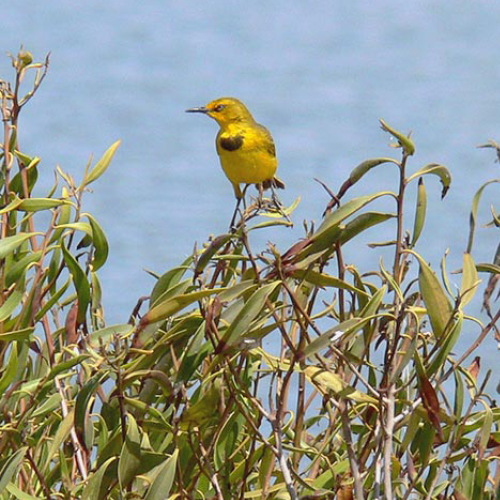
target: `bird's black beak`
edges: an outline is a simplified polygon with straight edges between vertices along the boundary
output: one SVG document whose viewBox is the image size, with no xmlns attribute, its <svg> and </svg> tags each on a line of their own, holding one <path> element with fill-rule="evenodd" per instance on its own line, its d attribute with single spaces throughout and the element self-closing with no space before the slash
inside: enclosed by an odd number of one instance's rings
<svg viewBox="0 0 500 500">
<path fill-rule="evenodd" d="M 195 108 L 191 108 L 186 110 L 186 112 L 191 113 L 197 113 L 195 112 L 202 113 L 208 113 L 209 110 L 205 107 L 197 107 Z"/>
</svg>

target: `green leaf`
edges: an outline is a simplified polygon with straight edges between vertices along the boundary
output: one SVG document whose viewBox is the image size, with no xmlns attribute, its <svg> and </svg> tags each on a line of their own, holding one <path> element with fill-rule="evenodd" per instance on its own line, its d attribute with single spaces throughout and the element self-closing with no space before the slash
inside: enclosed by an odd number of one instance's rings
<svg viewBox="0 0 500 500">
<path fill-rule="evenodd" d="M 460 294 L 460 307 L 462 308 L 470 302 L 474 296 L 477 290 L 478 284 L 481 282 L 478 278 L 476 267 L 472 257 L 469 253 L 464 253 L 463 265 L 462 282 Z"/>
<path fill-rule="evenodd" d="M 5 284 L 8 288 L 14 283 L 20 280 L 25 274 L 31 265 L 36 262 L 39 262 L 43 255 L 42 251 L 37 251 L 35 252 L 29 252 L 24 256 L 20 259 L 12 264 L 7 271 L 6 280 Z"/>
<path fill-rule="evenodd" d="M 18 233 L 17 235 L 5 237 L 0 240 L 0 259 L 6 258 L 7 256 L 11 254 L 23 243 L 30 238 L 34 236 L 44 234 L 39 232 L 32 232 L 28 233 Z"/>
<path fill-rule="evenodd" d="M 75 222 L 73 223 L 69 223 L 58 225 L 56 226 L 56 230 L 61 229 L 69 229 L 83 232 L 88 236 L 92 237 L 92 229 L 89 223 L 83 222 Z"/>
<path fill-rule="evenodd" d="M 9 318 L 17 307 L 20 304 L 24 294 L 24 286 L 18 285 L 10 294 L 0 308 L 0 322 L 2 322 Z"/>
<path fill-rule="evenodd" d="M 414 144 L 410 137 L 403 134 L 394 129 L 387 124 L 384 120 L 380 119 L 380 122 L 383 130 L 391 134 L 398 142 L 400 147 L 402 147 L 406 155 L 410 156 L 414 154 L 415 150 Z"/>
<path fill-rule="evenodd" d="M 401 302 L 404 302 L 404 297 L 400 287 L 392 274 L 387 271 L 384 266 L 382 256 L 380 259 L 380 269 L 383 277 L 384 277 L 388 284 L 391 290 L 392 290 L 396 293 L 399 298 Z"/>
<path fill-rule="evenodd" d="M 391 163 L 399 166 L 399 162 L 395 159 L 386 157 L 377 158 L 366 160 L 361 163 L 356 167 L 352 170 L 349 178 L 353 184 L 359 180 L 369 171 L 373 168 L 382 164 Z"/>
<path fill-rule="evenodd" d="M 347 335 L 357 331 L 363 327 L 371 318 L 360 318 L 351 318 L 343 322 L 328 330 L 313 340 L 304 350 L 304 356 L 309 357 L 330 346 L 331 342 L 331 338 L 337 334 Z"/>
<path fill-rule="evenodd" d="M 43 497 L 36 497 L 29 494 L 20 490 L 17 486 L 13 485 L 15 484 L 11 482 L 7 485 L 6 490 L 17 499 L 20 500 L 45 500 L 45 498 Z"/>
<path fill-rule="evenodd" d="M 175 314 L 189 305 L 211 295 L 220 293 L 227 289 L 223 288 L 213 289 L 202 290 L 190 293 L 175 296 L 157 304 L 146 313 L 140 321 L 138 330 L 141 331 L 149 324 L 161 321 Z"/>
<path fill-rule="evenodd" d="M 328 394 L 330 391 L 337 396 L 359 402 L 363 402 L 377 404 L 377 400 L 374 398 L 357 390 L 350 386 L 338 375 L 332 372 L 317 366 L 308 366 L 303 370 L 306 376 L 314 386 L 324 394 Z"/>
<path fill-rule="evenodd" d="M 359 314 L 360 318 L 366 318 L 374 315 L 379 314 L 379 308 L 386 293 L 387 287 L 384 285 L 373 294 L 369 301 Z"/>
<path fill-rule="evenodd" d="M 369 211 L 359 215 L 342 227 L 339 240 L 343 245 L 364 231 L 374 226 L 396 217 L 396 215 L 391 213 L 373 212 Z"/>
<path fill-rule="evenodd" d="M 23 199 L 18 197 L 16 194 L 14 194 L 11 201 L 0 210 L 0 215 L 6 213 L 10 212 L 17 209 L 18 206 L 22 203 Z"/>
<path fill-rule="evenodd" d="M 109 251 L 109 247 L 107 239 L 105 233 L 95 219 L 89 214 L 82 214 L 88 218 L 90 225 L 92 229 L 92 241 L 94 248 L 93 260 L 92 261 L 93 271 L 95 272 L 102 267 L 105 263 L 107 259 Z"/>
<path fill-rule="evenodd" d="M 59 449 L 69 436 L 74 424 L 74 412 L 75 411 L 71 410 L 64 419 L 59 425 L 50 445 L 48 452 L 45 458 L 45 463 L 42 467 L 44 471 L 48 471 L 51 463 L 52 459 L 59 450 Z"/>
<path fill-rule="evenodd" d="M 0 494 L 2 494 L 5 489 L 16 473 L 18 468 L 24 459 L 28 448 L 27 446 L 19 448 L 15 453 L 8 457 L 3 466 L 0 472 Z"/>
<path fill-rule="evenodd" d="M 34 331 L 35 327 L 30 327 L 19 330 L 12 331 L 0 334 L 0 341 L 10 342 L 11 341 L 18 341 L 29 340 Z"/>
<path fill-rule="evenodd" d="M 196 263 L 195 272 L 195 276 L 201 274 L 214 255 L 226 244 L 232 239 L 233 235 L 231 234 L 223 234 L 213 239 L 208 246 L 202 253 L 199 257 Z"/>
<path fill-rule="evenodd" d="M 419 262 L 420 267 L 419 274 L 419 282 L 421 294 L 427 310 L 427 314 L 431 323 L 434 334 L 438 339 L 442 337 L 445 329 L 453 314 L 453 309 L 435 273 L 419 254 L 413 251 L 407 250 L 416 257 Z"/>
<path fill-rule="evenodd" d="M 303 280 L 315 285 L 322 287 L 332 287 L 351 291 L 359 295 L 363 295 L 369 298 L 369 294 L 342 280 L 333 276 L 311 270 L 305 270 L 299 269 L 292 272 L 291 276 L 296 279 Z"/>
<path fill-rule="evenodd" d="M 10 350 L 8 364 L 3 363 L 3 370 L 2 374 L 0 378 L 0 394 L 3 395 L 8 386 L 11 384 L 15 377 L 18 365 L 18 343 L 13 343 Z"/>
<path fill-rule="evenodd" d="M 72 204 L 64 204 L 59 210 L 59 216 L 57 220 L 55 229 L 49 241 L 49 244 L 53 244 L 54 242 L 58 241 L 61 235 L 64 230 L 65 225 L 68 224 L 71 218 L 72 208 Z M 65 188 L 63 188 L 63 196 L 67 198 L 69 194 Z"/>
<path fill-rule="evenodd" d="M 105 374 L 100 373 L 89 380 L 78 393 L 76 397 L 75 410 L 75 428 L 80 444 L 87 450 L 91 450 L 92 443 L 87 443 L 86 440 L 87 431 L 86 429 L 88 425 L 93 425 L 88 415 L 89 403 L 95 392 L 105 377 Z"/>
<path fill-rule="evenodd" d="M 463 319 L 463 313 L 459 310 L 456 320 L 452 323 L 450 328 L 444 339 L 441 339 L 441 344 L 437 352 L 427 370 L 427 375 L 430 377 L 440 369 L 444 367 L 447 356 L 448 356 L 458 340 L 462 331 Z"/>
<path fill-rule="evenodd" d="M 116 336 L 121 337 L 125 336 L 128 334 L 132 333 L 133 325 L 126 323 L 128 324 L 118 324 L 114 325 L 98 330 L 94 331 L 89 335 L 87 339 L 90 345 L 95 348 L 99 347 L 101 344 L 105 344 L 110 341 Z"/>
<path fill-rule="evenodd" d="M 72 277 L 78 298 L 78 304 L 77 323 L 84 323 L 87 310 L 91 296 L 90 285 L 86 277 L 84 272 L 73 255 L 69 251 L 63 243 L 61 243 L 61 247 L 65 262 Z"/>
<path fill-rule="evenodd" d="M 67 278 L 69 279 L 57 290 L 37 313 L 35 316 L 35 320 L 38 321 L 43 318 L 47 311 L 49 311 L 53 306 L 64 294 L 69 286 L 71 282 L 71 278 Z"/>
<path fill-rule="evenodd" d="M 371 202 L 381 197 L 388 196 L 395 197 L 394 193 L 386 191 L 370 195 L 355 198 L 342 205 L 336 210 L 327 215 L 318 229 L 311 237 L 311 244 L 301 251 L 298 256 L 298 260 L 302 260 L 305 257 L 331 247 L 334 242 L 339 238 L 341 233 L 345 228 L 341 226 L 341 222 L 355 213 Z"/>
<path fill-rule="evenodd" d="M 272 293 L 281 285 L 281 281 L 275 281 L 266 285 L 265 285 L 254 292 L 241 309 L 226 331 L 221 341 L 221 345 L 232 345 L 248 331 L 251 323 L 258 317 L 265 305 L 271 293 Z"/>
<path fill-rule="evenodd" d="M 84 185 L 86 186 L 98 179 L 107 169 L 117 149 L 121 143 L 121 140 L 118 140 L 109 147 L 102 157 L 84 179 Z"/>
<path fill-rule="evenodd" d="M 171 269 L 158 278 L 153 289 L 151 293 L 150 302 L 150 306 L 156 306 L 161 297 L 165 294 L 164 293 L 171 289 L 178 284 L 186 272 L 189 268 L 188 262 L 189 263 L 193 257 L 189 257 L 181 266 Z"/>
<path fill-rule="evenodd" d="M 472 206 L 470 216 L 470 226 L 468 242 L 466 253 L 471 253 L 474 239 L 474 235 L 476 224 L 478 206 L 483 192 L 486 187 L 493 183 L 500 183 L 500 179 L 495 179 L 487 182 L 480 187 L 475 194 L 473 198 Z"/>
<path fill-rule="evenodd" d="M 157 470 L 156 476 L 148 490 L 144 500 L 162 500 L 169 498 L 169 494 L 175 477 L 179 450 L 175 449 L 173 453 Z"/>
<path fill-rule="evenodd" d="M 34 212 L 51 209 L 58 207 L 62 205 L 71 205 L 72 203 L 68 200 L 63 199 L 43 198 L 25 198 L 21 202 L 17 207 L 18 210 L 26 212 Z"/>
<path fill-rule="evenodd" d="M 476 270 L 479 272 L 483 272 L 495 274 L 500 274 L 500 266 L 494 264 L 486 263 L 480 263 L 476 264 Z"/>
<path fill-rule="evenodd" d="M 407 183 L 416 178 L 431 174 L 438 176 L 441 182 L 442 186 L 442 190 L 441 197 L 444 198 L 451 184 L 452 179 L 449 170 L 445 167 L 441 165 L 432 163 L 425 166 L 421 169 L 416 172 L 407 179 Z"/>
<path fill-rule="evenodd" d="M 427 196 L 425 186 L 422 178 L 419 179 L 417 194 L 417 201 L 415 213 L 415 216 L 412 239 L 410 244 L 410 248 L 413 248 L 417 242 L 421 234 L 423 228 L 425 224 L 426 213 L 427 207 Z"/>
<path fill-rule="evenodd" d="M 492 427 L 493 423 L 493 413 L 489 405 L 484 401 L 480 400 L 484 407 L 484 420 L 483 424 L 479 433 L 479 441 L 478 448 L 480 455 L 484 454 L 491 436 Z"/>
<path fill-rule="evenodd" d="M 372 169 L 382 164 L 391 163 L 399 166 L 399 162 L 394 159 L 390 158 L 375 158 L 364 161 L 357 166 L 352 170 L 350 175 L 348 179 L 344 182 L 339 191 L 336 197 L 341 198 L 345 193 L 345 192 L 357 182 L 367 173 Z"/>
<path fill-rule="evenodd" d="M 108 469 L 110 465 L 117 461 L 117 457 L 113 456 L 105 461 L 94 474 L 91 475 L 82 493 L 82 500 L 102 500 L 104 497 L 106 485 L 109 479 Z"/>
<path fill-rule="evenodd" d="M 121 488 L 124 489 L 129 486 L 136 476 L 141 464 L 141 440 L 138 427 L 136 421 L 130 413 L 127 416 L 127 430 L 125 442 L 123 445 L 118 466 L 118 475 Z"/>
</svg>

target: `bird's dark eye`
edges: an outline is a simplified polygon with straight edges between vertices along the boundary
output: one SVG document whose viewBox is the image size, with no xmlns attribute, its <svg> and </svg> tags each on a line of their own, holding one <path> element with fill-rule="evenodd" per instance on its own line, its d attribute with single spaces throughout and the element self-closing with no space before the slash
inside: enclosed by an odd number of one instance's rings
<svg viewBox="0 0 500 500">
<path fill-rule="evenodd" d="M 224 104 L 220 104 L 216 106 L 212 109 L 217 112 L 218 112 L 222 111 L 225 107 L 225 105 Z"/>
</svg>

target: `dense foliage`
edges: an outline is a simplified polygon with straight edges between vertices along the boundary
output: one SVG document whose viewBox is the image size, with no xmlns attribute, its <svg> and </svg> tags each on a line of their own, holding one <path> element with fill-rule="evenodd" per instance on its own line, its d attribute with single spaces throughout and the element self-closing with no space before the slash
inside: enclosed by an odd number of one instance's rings
<svg viewBox="0 0 500 500">
<path fill-rule="evenodd" d="M 12 59 L 16 77 L 12 85 L 0 81 L 3 134 L 0 185 L 1 212 L 0 269 L 0 499 L 204 499 L 389 498 L 493 499 L 499 496 L 499 412 L 484 389 L 488 375 L 480 377 L 479 359 L 470 356 L 486 336 L 494 334 L 500 313 L 490 302 L 500 269 L 495 262 L 475 264 L 472 253 L 477 211 L 484 185 L 473 199 L 468 250 L 464 255 L 460 291 L 452 288 L 443 262 L 439 278 L 417 246 L 427 213 L 425 176 L 438 176 L 444 197 L 452 182 L 448 169 L 436 163 L 412 170 L 415 147 L 411 138 L 380 122 L 395 141 L 401 158 L 372 158 L 356 167 L 337 193 L 333 193 L 320 226 L 305 225 L 305 237 L 284 252 L 272 245 L 257 251 L 250 244 L 252 232 L 287 224 L 292 211 L 274 206 L 270 199 L 248 205 L 235 228 L 212 239 L 179 266 L 159 275 L 147 304 L 139 302 L 131 317 L 124 311 L 124 324 L 106 325 L 98 273 L 108 258 L 108 246 L 103 229 L 91 214 L 83 212 L 82 198 L 88 186 L 105 172 L 120 142 L 113 144 L 98 162 L 88 164 L 79 183 L 58 168 L 54 186 L 45 197 L 33 197 L 40 158 L 26 155 L 19 147 L 19 114 L 45 78 L 48 62 L 36 63 L 25 50 Z M 392 264 L 362 273 L 352 262 L 363 253 L 355 241 L 368 229 L 384 224 L 396 228 L 392 241 L 374 244 L 394 249 Z M 393 190 L 348 198 L 351 187 L 384 167 L 399 172 Z M 478 272 L 488 273 L 484 296 L 487 322 L 467 314 L 467 306 L 479 290 Z M 465 325 L 477 336 L 459 359 L 451 353 Z M 385 198 L 395 209 L 383 213 L 372 208 L 377 201 Z M 417 189 L 416 207 L 405 204 L 406 190 Z M 33 86 L 25 96 L 19 91 L 30 78 Z"/>
</svg>

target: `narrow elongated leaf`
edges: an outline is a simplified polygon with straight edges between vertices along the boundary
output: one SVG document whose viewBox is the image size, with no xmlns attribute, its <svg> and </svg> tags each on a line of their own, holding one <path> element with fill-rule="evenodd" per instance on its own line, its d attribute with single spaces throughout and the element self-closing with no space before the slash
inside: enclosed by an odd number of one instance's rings
<svg viewBox="0 0 500 500">
<path fill-rule="evenodd" d="M 463 307 L 469 303 L 472 299 L 477 291 L 477 287 L 480 282 L 478 278 L 476 267 L 474 261 L 472 257 L 469 253 L 464 253 L 463 264 L 462 282 L 460 294 L 460 307 Z"/>
<path fill-rule="evenodd" d="M 494 264 L 486 263 L 480 263 L 476 264 L 476 270 L 479 272 L 483 272 L 495 274 L 500 274 L 500 266 Z"/>
<path fill-rule="evenodd" d="M 419 279 L 420 289 L 435 336 L 439 339 L 443 334 L 446 326 L 452 317 L 453 309 L 436 275 L 420 255 L 413 251 L 409 251 L 418 259 L 420 268 L 419 273 Z"/>
<path fill-rule="evenodd" d="M 72 203 L 68 200 L 63 199 L 43 198 L 25 198 L 21 202 L 16 209 L 27 212 L 34 212 L 51 209 L 58 207 L 62 205 L 71 205 Z"/>
<path fill-rule="evenodd" d="M 136 422 L 132 415 L 128 413 L 127 420 L 127 430 L 125 443 L 123 444 L 118 467 L 118 476 L 122 490 L 128 487 L 135 478 L 141 464 L 141 440 L 138 427 Z"/>
<path fill-rule="evenodd" d="M 165 319 L 175 314 L 189 305 L 211 295 L 220 293 L 226 289 L 224 288 L 220 288 L 218 289 L 214 289 L 202 290 L 186 294 L 175 296 L 157 304 L 144 315 L 140 322 L 138 329 L 139 333 L 148 325 Z"/>
<path fill-rule="evenodd" d="M 0 240 L 0 259 L 4 258 L 15 251 L 20 245 L 33 236 L 43 234 L 39 232 L 32 232 L 30 233 L 18 233 L 17 235 L 5 237 Z"/>
<path fill-rule="evenodd" d="M 120 324 L 114 325 L 92 332 L 87 338 L 90 345 L 95 348 L 99 347 L 101 344 L 105 344 L 111 340 L 116 336 L 124 336 L 131 333 L 133 329 L 133 325 L 126 323 L 128 324 Z"/>
<path fill-rule="evenodd" d="M 82 323 L 84 322 L 89 303 L 90 303 L 90 285 L 86 277 L 84 272 L 78 263 L 76 259 L 62 243 L 61 246 L 65 262 L 71 274 L 78 298 L 78 305 L 77 322 Z"/>
<path fill-rule="evenodd" d="M 0 341 L 10 342 L 11 341 L 20 341 L 25 340 L 29 340 L 34 331 L 34 327 L 29 327 L 19 330 L 12 331 L 0 334 Z"/>
<path fill-rule="evenodd" d="M 37 251 L 35 252 L 29 252 L 23 257 L 19 260 L 11 265 L 8 269 L 5 283 L 7 287 L 18 281 L 20 281 L 32 264 L 36 262 L 39 262 L 42 257 L 42 251 Z"/>
<path fill-rule="evenodd" d="M 56 230 L 61 229 L 70 229 L 78 231 L 84 232 L 87 236 L 92 237 L 92 229 L 90 224 L 85 222 L 76 222 L 72 223 L 68 223 L 59 225 L 56 226 Z"/>
<path fill-rule="evenodd" d="M 18 344 L 13 342 L 10 352 L 8 362 L 5 367 L 5 363 L 4 362 L 3 370 L 2 374 L 0 378 L 0 394 L 3 394 L 9 385 L 11 384 L 15 377 L 18 365 Z"/>
<path fill-rule="evenodd" d="M 10 494 L 18 500 L 45 500 L 44 497 L 40 497 L 38 496 L 36 497 L 29 494 L 20 490 L 17 486 L 15 486 L 13 482 L 11 482 L 7 485 L 6 489 Z"/>
<path fill-rule="evenodd" d="M 451 175 L 448 169 L 442 165 L 432 163 L 425 166 L 421 169 L 416 172 L 408 178 L 407 183 L 413 179 L 424 176 L 429 174 L 438 176 L 441 182 L 442 186 L 442 190 L 441 197 L 444 198 L 451 184 Z"/>
<path fill-rule="evenodd" d="M 54 242 L 59 241 L 61 235 L 64 230 L 64 226 L 70 222 L 72 210 L 72 206 L 69 204 L 65 204 L 58 209 L 59 215 L 56 223 L 56 227 L 49 241 L 49 244 L 53 244 Z M 69 193 L 66 187 L 63 187 L 62 194 L 64 198 L 69 198 Z M 58 229 L 57 226 L 62 226 Z"/>
<path fill-rule="evenodd" d="M 482 458 L 486 449 L 491 436 L 492 427 L 493 423 L 493 413 L 489 405 L 484 402 L 486 401 L 480 400 L 484 407 L 484 420 L 483 424 L 479 433 L 479 442 L 478 447 L 479 457 Z"/>
<path fill-rule="evenodd" d="M 427 196 L 424 182 L 422 177 L 421 177 L 418 184 L 417 199 L 414 224 L 412 238 L 410 245 L 411 248 L 415 246 L 421 234 L 423 228 L 425 224 L 426 213 L 427 207 Z"/>
<path fill-rule="evenodd" d="M 370 319 L 364 318 L 352 318 L 340 323 L 333 328 L 329 329 L 320 336 L 314 339 L 304 350 L 305 357 L 309 357 L 328 347 L 332 340 L 332 338 L 338 334 L 346 335 L 349 333 L 354 332 L 362 328 Z"/>
<path fill-rule="evenodd" d="M 8 457 L 3 466 L 0 472 L 0 494 L 2 494 L 5 489 L 10 481 L 12 480 L 24 458 L 29 447 L 21 447 L 21 448 L 9 457 Z"/>
<path fill-rule="evenodd" d="M 202 273 L 205 268 L 217 251 L 230 241 L 233 235 L 229 234 L 223 234 L 213 239 L 207 248 L 203 252 L 199 257 L 196 264 L 195 273 L 195 277 Z"/>
<path fill-rule="evenodd" d="M 339 375 L 316 366 L 309 366 L 304 369 L 305 376 L 323 393 L 327 395 L 330 391 L 337 396 L 359 402 L 377 403 L 376 399 L 355 389 L 347 384 Z"/>
<path fill-rule="evenodd" d="M 245 304 L 225 333 L 221 342 L 221 348 L 232 345 L 247 332 L 251 324 L 259 315 L 263 309 L 271 293 L 274 292 L 281 283 L 280 281 L 274 281 L 255 291 Z"/>
<path fill-rule="evenodd" d="M 380 119 L 380 124 L 381 122 L 382 129 L 389 133 L 397 140 L 399 144 L 403 149 L 406 155 L 410 156 L 414 154 L 415 150 L 415 146 L 413 142 L 410 137 L 403 134 L 388 125 L 384 120 Z"/>
<path fill-rule="evenodd" d="M 483 192 L 486 187 L 493 183 L 500 183 L 500 179 L 494 179 L 487 182 L 480 187 L 474 195 L 471 209 L 469 226 L 470 225 L 469 235 L 467 248 L 466 253 L 471 253 L 473 244 L 476 224 L 478 206 Z"/>
<path fill-rule="evenodd" d="M 169 497 L 169 494 L 174 480 L 178 457 L 178 449 L 175 449 L 174 453 L 158 468 L 157 474 L 150 487 L 144 500 L 162 500 Z"/>
<path fill-rule="evenodd" d="M 372 169 L 382 164 L 389 163 L 396 164 L 399 168 L 400 163 L 394 159 L 390 158 L 373 158 L 375 159 L 370 159 L 363 162 L 353 169 L 349 177 L 342 185 L 337 194 L 337 200 L 343 197 L 346 192 L 350 188 L 364 176 L 368 172 Z M 332 203 L 331 201 L 326 211 L 329 211 L 330 206 Z"/>
<path fill-rule="evenodd" d="M 186 272 L 189 268 L 189 264 L 193 257 L 189 257 L 181 266 L 171 269 L 158 278 L 153 289 L 151 293 L 150 302 L 150 307 L 156 306 L 160 299 L 166 291 L 172 288 L 178 284 Z"/>
<path fill-rule="evenodd" d="M 325 287 L 330 287 L 352 291 L 354 293 L 363 295 L 367 297 L 370 295 L 365 292 L 357 288 L 349 283 L 333 276 L 311 270 L 298 269 L 292 272 L 291 276 L 298 279 L 303 280 L 318 286 Z"/>
<path fill-rule="evenodd" d="M 323 222 L 315 233 L 310 237 L 310 242 L 305 248 L 300 251 L 294 261 L 299 261 L 312 254 L 315 254 L 331 247 L 335 241 L 339 239 L 341 232 L 346 228 L 340 224 L 346 219 L 361 209 L 365 206 L 378 198 L 386 196 L 395 197 L 394 193 L 385 191 L 375 194 L 354 198 L 326 216 Z"/>
<path fill-rule="evenodd" d="M 11 316 L 13 312 L 20 303 L 24 295 L 24 291 L 22 286 L 18 286 L 13 290 L 5 301 L 0 307 L 0 322 L 4 321 Z"/>
<path fill-rule="evenodd" d="M 56 454 L 61 446 L 66 440 L 69 436 L 74 423 L 74 412 L 75 411 L 71 410 L 60 424 L 55 435 L 54 436 L 49 448 L 47 455 L 45 458 L 45 462 L 42 466 L 42 469 L 46 471 L 49 469 L 52 459 Z"/>
<path fill-rule="evenodd" d="M 396 217 L 396 215 L 391 213 L 375 212 L 370 211 L 359 215 L 345 225 L 341 229 L 339 241 L 344 244 L 351 240 L 364 231 L 374 226 Z"/>
<path fill-rule="evenodd" d="M 23 199 L 14 194 L 12 200 L 0 210 L 0 215 L 10 212 L 17 209 L 18 206 L 22 203 Z"/>
<path fill-rule="evenodd" d="M 381 158 L 377 158 L 366 160 L 358 165 L 352 170 L 350 175 L 348 179 L 342 186 L 339 191 L 337 195 L 340 199 L 347 190 L 349 188 L 357 182 L 368 172 L 372 169 L 382 164 L 391 163 L 399 166 L 399 162 L 392 158 L 383 157 Z"/>
<path fill-rule="evenodd" d="M 459 311 L 455 320 L 446 335 L 446 338 L 441 343 L 440 347 L 429 366 L 427 372 L 428 376 L 432 376 L 436 371 L 444 366 L 445 360 L 457 342 L 462 331 L 463 319 L 463 312 Z"/>
<path fill-rule="evenodd" d="M 121 143 L 121 139 L 111 145 L 94 167 L 88 174 L 84 180 L 84 185 L 88 185 L 98 179 L 107 169 L 117 149 Z"/>
<path fill-rule="evenodd" d="M 117 461 L 117 456 L 113 456 L 105 461 L 93 475 L 91 475 L 82 493 L 82 500 L 101 500 L 105 492 L 104 487 L 108 479 L 108 469 L 113 462 Z"/>
<path fill-rule="evenodd" d="M 359 314 L 360 317 L 363 318 L 369 317 L 378 313 L 380 305 L 386 293 L 387 287 L 384 285 L 379 289 L 375 292 L 369 301 Z"/>
<path fill-rule="evenodd" d="M 420 395 L 430 421 L 436 430 L 441 439 L 443 439 L 439 416 L 440 408 L 439 402 L 436 391 L 425 374 L 419 374 L 419 383 Z"/>
<path fill-rule="evenodd" d="M 99 374 L 88 381 L 78 393 L 75 405 L 75 429 L 81 445 L 85 447 L 88 451 L 91 447 L 91 443 L 87 443 L 85 437 L 87 434 L 86 427 L 89 425 L 93 425 L 88 415 L 89 403 L 95 392 L 103 379 L 104 375 Z"/>
<path fill-rule="evenodd" d="M 109 247 L 107 239 L 105 233 L 95 219 L 89 214 L 83 214 L 88 218 L 90 225 L 92 229 L 92 242 L 94 247 L 93 262 L 92 260 L 93 271 L 95 272 L 102 267 L 105 263 L 107 259 L 109 251 Z"/>
</svg>

